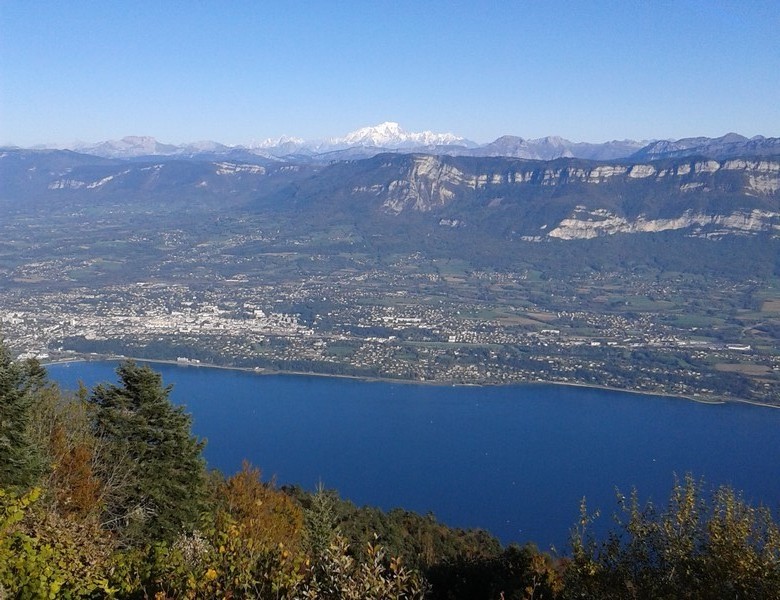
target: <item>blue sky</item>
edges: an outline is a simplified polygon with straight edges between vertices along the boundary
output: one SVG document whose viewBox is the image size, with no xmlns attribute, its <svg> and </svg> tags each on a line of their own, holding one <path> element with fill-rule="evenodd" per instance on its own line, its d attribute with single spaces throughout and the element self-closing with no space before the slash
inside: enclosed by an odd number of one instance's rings
<svg viewBox="0 0 780 600">
<path fill-rule="evenodd" d="M 283 1 L 72 1 L 0 0 L 0 144 L 29 145 L 117 139 L 126 135 L 151 135 L 162 141 L 176 143 L 209 139 L 237 145 L 285 134 L 310 139 L 341 135 L 362 126 L 397 120 L 407 131 L 449 131 L 483 143 L 506 133 L 531 138 L 557 134 L 575 141 L 716 136 L 732 131 L 748 135 L 780 136 L 780 6 L 776 0 L 712 1 L 478 1 L 372 0 L 307 2 Z"/>
</svg>

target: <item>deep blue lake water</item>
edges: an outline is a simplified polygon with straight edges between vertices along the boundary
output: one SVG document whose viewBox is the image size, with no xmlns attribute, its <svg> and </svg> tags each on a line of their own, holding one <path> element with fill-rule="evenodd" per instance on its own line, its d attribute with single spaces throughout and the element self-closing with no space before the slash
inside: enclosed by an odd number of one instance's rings
<svg viewBox="0 0 780 600">
<path fill-rule="evenodd" d="M 193 415 L 193 432 L 208 439 L 205 454 L 209 465 L 230 474 L 238 470 L 244 457 L 263 470 L 264 480 L 274 476 L 279 484 L 295 483 L 312 490 L 321 481 L 358 505 L 368 504 L 385 508 L 401 507 L 423 513 L 431 512 L 450 526 L 487 528 L 505 543 L 534 541 L 541 547 L 565 550 L 570 527 L 577 521 L 581 497 L 587 497 L 589 509 L 601 508 L 603 527 L 609 526 L 615 508 L 615 486 L 625 493 L 637 486 L 641 497 L 665 505 L 676 474 L 692 473 L 709 487 L 727 483 L 744 492 L 746 500 L 768 504 L 776 516 L 780 498 L 780 410 L 744 405 L 705 405 L 683 400 L 592 389 L 545 385 L 497 387 L 452 387 L 285 375 L 264 375 L 226 370 L 154 364 L 166 384 L 174 384 L 172 399 Z M 80 379 L 89 387 L 99 382 L 116 382 L 115 362 L 88 362 L 48 366 L 50 377 L 66 389 L 75 389 Z"/>
</svg>

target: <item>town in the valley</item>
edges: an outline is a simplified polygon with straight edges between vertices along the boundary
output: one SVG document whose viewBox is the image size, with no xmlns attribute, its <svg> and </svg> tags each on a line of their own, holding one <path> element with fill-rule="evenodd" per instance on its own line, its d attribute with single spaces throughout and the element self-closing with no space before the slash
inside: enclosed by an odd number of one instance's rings
<svg viewBox="0 0 780 600">
<path fill-rule="evenodd" d="M 427 260 L 418 254 L 397 258 L 391 268 L 337 269 L 326 274 L 261 279 L 257 274 L 236 272 L 227 277 L 210 274 L 173 274 L 169 281 L 154 280 L 118 283 L 95 288 L 71 283 L 56 290 L 39 285 L 54 267 L 43 263 L 18 269 L 16 284 L 0 292 L 0 317 L 3 335 L 19 355 L 49 361 L 112 356 L 126 356 L 262 370 L 389 378 L 455 384 L 495 384 L 547 382 L 601 386 L 711 400 L 738 399 L 780 404 L 780 361 L 762 324 L 780 313 L 780 301 L 765 286 L 756 298 L 735 283 L 697 280 L 675 275 L 653 278 L 615 273 L 593 273 L 557 280 L 536 272 L 497 272 L 472 270 L 454 261 Z M 272 257 L 277 264 L 301 259 L 293 252 Z M 696 301 L 697 295 L 708 298 L 706 305 Z"/>
</svg>

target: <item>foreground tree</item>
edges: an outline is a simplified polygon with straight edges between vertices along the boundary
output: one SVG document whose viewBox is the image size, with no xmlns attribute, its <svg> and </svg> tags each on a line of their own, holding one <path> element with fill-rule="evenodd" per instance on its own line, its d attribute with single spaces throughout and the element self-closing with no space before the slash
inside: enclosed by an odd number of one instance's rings
<svg viewBox="0 0 780 600">
<path fill-rule="evenodd" d="M 94 428 L 96 436 L 106 443 L 105 478 L 110 478 L 121 472 L 122 481 L 113 481 L 110 487 L 114 492 L 107 499 L 107 525 L 120 532 L 125 539 L 171 541 L 178 535 L 193 528 L 202 510 L 205 496 L 205 465 L 201 454 L 204 443 L 191 435 L 191 420 L 182 407 L 172 405 L 169 398 L 171 386 L 163 387 L 161 375 L 148 367 L 127 360 L 118 367 L 119 385 L 98 385 L 88 400 L 94 405 Z"/>
<path fill-rule="evenodd" d="M 29 429 L 32 405 L 34 401 L 35 392 L 46 384 L 46 373 L 36 360 L 16 361 L 11 358 L 10 352 L 4 342 L 0 339 L 0 488 L 26 488 L 32 485 L 41 472 L 42 462 L 39 450 L 35 446 L 31 438 Z"/>
</svg>

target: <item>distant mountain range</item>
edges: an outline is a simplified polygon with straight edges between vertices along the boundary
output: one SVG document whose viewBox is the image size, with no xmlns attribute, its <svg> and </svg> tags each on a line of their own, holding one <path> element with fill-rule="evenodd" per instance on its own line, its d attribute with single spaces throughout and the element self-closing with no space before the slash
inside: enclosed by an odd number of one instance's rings
<svg viewBox="0 0 780 600">
<path fill-rule="evenodd" d="M 482 242 L 499 239 L 534 242 L 601 238 L 621 234 L 676 232 L 687 237 L 715 239 L 736 235 L 780 239 L 780 156 L 756 156 L 757 150 L 766 151 L 772 141 L 764 138 L 749 140 L 731 135 L 716 140 L 680 141 L 672 145 L 651 144 L 634 153 L 650 156 L 601 161 L 568 157 L 545 161 L 503 156 L 474 156 L 392 151 L 361 160 L 335 160 L 327 164 L 256 157 L 255 162 L 202 158 L 206 151 L 216 153 L 220 148 L 207 146 L 199 159 L 180 155 L 109 158 L 68 151 L 7 149 L 0 151 L 0 204 L 15 210 L 24 206 L 111 206 L 127 212 L 138 206 L 174 212 L 198 205 L 230 215 L 234 210 L 264 213 L 274 218 L 287 214 L 291 222 L 315 229 L 326 222 L 340 225 L 358 222 L 373 235 L 384 235 L 388 227 L 420 227 L 419 236 L 441 237 L 444 230 Z M 744 156 L 715 159 L 696 154 L 703 150 L 732 155 L 739 146 L 750 149 Z M 133 144 L 136 153 L 161 149 L 154 140 L 142 139 Z"/>
<path fill-rule="evenodd" d="M 485 157 L 509 157 L 536 160 L 552 160 L 560 158 L 577 158 L 593 160 L 653 160 L 665 158 L 700 157 L 718 160 L 742 156 L 764 156 L 780 154 L 780 138 L 754 137 L 750 139 L 732 132 L 718 138 L 697 137 L 674 140 L 655 140 L 649 141 L 617 140 L 600 143 L 575 142 L 555 136 L 532 139 L 506 135 L 486 144 L 479 144 L 451 133 L 407 132 L 394 122 L 387 122 L 374 126 L 361 128 L 344 136 L 311 141 L 286 136 L 276 139 L 268 139 L 250 146 L 231 146 L 212 141 L 204 141 L 177 145 L 158 142 L 154 137 L 130 136 L 117 140 L 75 145 L 71 149 L 81 153 L 108 158 L 136 159 L 150 157 L 171 157 L 216 160 L 223 158 L 254 163 L 262 161 L 327 164 L 334 161 L 369 158 L 384 152 L 419 153 L 439 155 Z"/>
<path fill-rule="evenodd" d="M 323 226 L 358 228 L 363 239 L 388 239 L 388 231 L 436 245 L 443 244 L 454 254 L 486 244 L 510 244 L 490 254 L 496 260 L 516 243 L 632 237 L 652 233 L 711 240 L 736 237 L 760 239 L 776 245 L 780 240 L 780 138 L 746 137 L 731 133 L 716 139 L 703 137 L 651 142 L 614 141 L 601 144 L 575 143 L 555 136 L 532 140 L 507 135 L 482 146 L 452 134 L 407 133 L 395 123 L 386 123 L 313 144 L 285 137 L 249 148 L 204 142 L 183 145 L 163 144 L 150 137 L 130 137 L 71 150 L 0 149 L 0 205 L 13 210 L 41 207 L 78 211 L 87 206 L 92 210 L 169 212 L 202 210 L 208 213 L 264 215 L 269 221 L 286 220 L 290 235 L 308 236 Z"/>
</svg>

